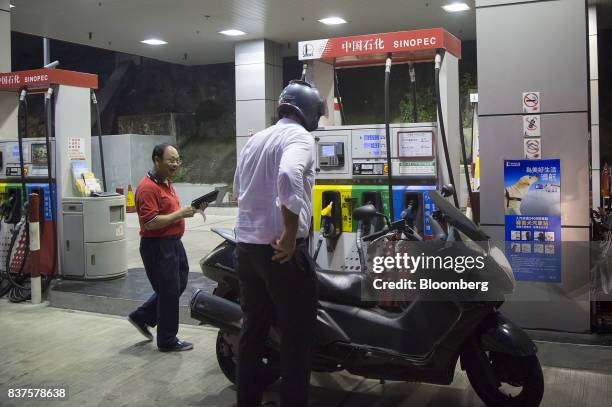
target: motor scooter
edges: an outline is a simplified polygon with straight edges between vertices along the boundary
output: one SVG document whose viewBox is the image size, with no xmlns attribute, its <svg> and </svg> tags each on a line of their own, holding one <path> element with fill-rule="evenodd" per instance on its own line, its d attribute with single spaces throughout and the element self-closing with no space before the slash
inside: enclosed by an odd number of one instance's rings
<svg viewBox="0 0 612 407">
<path fill-rule="evenodd" d="M 375 301 L 364 301 L 362 288 L 368 281 L 367 273 L 316 269 L 319 296 L 311 370 L 319 372 L 333 372 L 345 370 L 352 374 L 372 379 L 421 382 L 448 385 L 453 381 L 457 362 L 465 370 L 473 388 L 487 406 L 518 407 L 534 407 L 540 404 L 544 389 L 542 370 L 536 354 L 538 349 L 524 331 L 502 315 L 498 308 L 503 304 L 504 295 L 512 291 L 515 283 L 511 267 L 502 251 L 489 242 L 489 236 L 436 191 L 429 194 L 439 211 L 430 218 L 435 240 L 431 243 L 432 250 L 440 250 L 441 245 L 453 243 L 467 255 L 477 252 L 483 256 L 487 275 L 496 278 L 498 291 L 487 300 L 464 301 L 460 300 L 433 301 L 417 298 L 402 302 L 400 307 L 385 307 Z M 218 283 L 212 294 L 198 289 L 191 298 L 191 316 L 203 323 L 219 328 L 216 346 L 216 354 L 221 371 L 235 384 L 238 341 L 243 315 L 239 304 L 240 282 L 234 268 L 233 255 L 236 243 L 232 230 L 212 228 L 224 241 L 199 262 L 204 275 Z M 408 209 L 399 221 L 386 224 L 384 229 L 358 238 L 358 244 L 379 245 L 395 240 L 401 243 L 422 242 L 421 238 L 410 224 L 413 215 Z M 279 333 L 272 326 L 262 362 L 260 379 L 266 387 L 279 379 Z M 371 224 L 376 217 L 382 216 L 372 204 L 355 209 L 353 216 L 355 220 Z M 358 252 L 364 265 L 366 249 Z"/>
</svg>

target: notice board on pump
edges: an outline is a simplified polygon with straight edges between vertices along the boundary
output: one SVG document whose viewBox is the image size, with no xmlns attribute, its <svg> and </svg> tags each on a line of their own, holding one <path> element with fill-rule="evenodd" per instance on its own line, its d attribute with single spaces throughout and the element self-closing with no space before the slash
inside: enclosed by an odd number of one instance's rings
<svg viewBox="0 0 612 407">
<path fill-rule="evenodd" d="M 398 158 L 417 159 L 430 159 L 434 157 L 434 139 L 432 131 L 400 131 L 397 133 L 398 143 Z"/>
</svg>

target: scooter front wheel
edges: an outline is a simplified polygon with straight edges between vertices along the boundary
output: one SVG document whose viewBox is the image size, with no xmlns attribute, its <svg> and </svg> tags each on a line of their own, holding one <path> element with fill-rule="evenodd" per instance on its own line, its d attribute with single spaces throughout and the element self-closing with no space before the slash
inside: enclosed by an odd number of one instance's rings
<svg viewBox="0 0 612 407">
<path fill-rule="evenodd" d="M 487 352 L 479 349 L 462 356 L 462 362 L 472 386 L 483 402 L 490 407 L 538 407 L 543 397 L 544 387 L 543 373 L 539 362 L 535 355 L 522 357 L 494 352 Z"/>
<path fill-rule="evenodd" d="M 238 343 L 238 335 L 226 333 L 224 330 L 219 330 L 216 343 L 216 354 L 220 369 L 229 381 L 236 385 L 237 379 L 236 375 L 237 367 Z M 279 369 L 267 363 L 267 359 L 263 359 L 261 369 L 261 384 L 266 388 L 273 384 L 279 379 L 280 375 Z"/>
</svg>

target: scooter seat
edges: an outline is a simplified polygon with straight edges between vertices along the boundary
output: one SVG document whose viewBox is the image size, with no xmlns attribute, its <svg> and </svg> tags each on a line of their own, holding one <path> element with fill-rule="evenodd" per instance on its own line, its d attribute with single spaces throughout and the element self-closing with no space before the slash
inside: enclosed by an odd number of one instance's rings
<svg viewBox="0 0 612 407">
<path fill-rule="evenodd" d="M 317 269 L 318 288 L 320 300 L 338 304 L 362 307 L 367 304 L 361 302 L 361 284 L 364 278 L 362 273 L 345 272 Z"/>
</svg>

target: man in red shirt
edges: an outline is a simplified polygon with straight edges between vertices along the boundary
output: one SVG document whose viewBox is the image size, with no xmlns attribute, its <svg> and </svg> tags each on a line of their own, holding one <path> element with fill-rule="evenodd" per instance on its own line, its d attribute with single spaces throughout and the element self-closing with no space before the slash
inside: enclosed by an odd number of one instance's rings
<svg viewBox="0 0 612 407">
<path fill-rule="evenodd" d="M 193 344 L 177 339 L 179 312 L 179 299 L 187 284 L 189 268 L 185 251 L 181 240 L 185 227 L 184 218 L 193 217 L 195 210 L 190 206 L 180 207 L 178 196 L 170 181 L 175 175 L 181 163 L 177 149 L 173 146 L 165 143 L 155 146 L 152 155 L 154 169 L 141 179 L 136 192 L 136 206 L 139 219 L 141 240 L 140 251 L 148 278 L 154 290 L 154 294 L 141 306 L 128 316 L 128 320 L 148 339 L 152 340 L 153 336 L 147 327 L 157 326 L 157 347 L 162 352 L 193 350 Z"/>
</svg>

